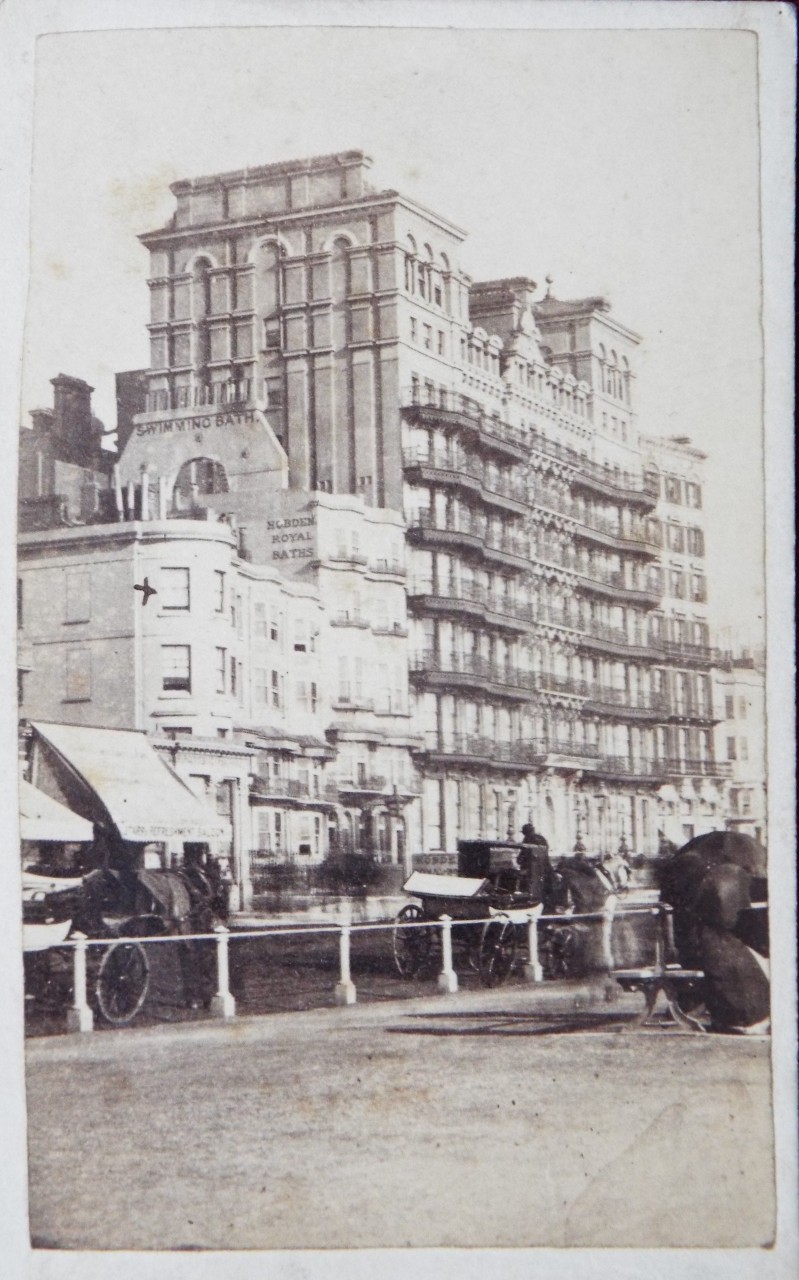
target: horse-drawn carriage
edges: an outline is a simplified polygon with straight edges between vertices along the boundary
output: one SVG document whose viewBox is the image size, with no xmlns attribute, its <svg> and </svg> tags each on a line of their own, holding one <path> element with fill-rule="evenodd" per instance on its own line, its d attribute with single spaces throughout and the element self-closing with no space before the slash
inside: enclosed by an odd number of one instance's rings
<svg viewBox="0 0 799 1280">
<path fill-rule="evenodd" d="M 106 865 L 83 876 L 64 876 L 39 868 L 23 871 L 23 937 L 27 994 L 43 1008 L 62 1008 L 70 1000 L 72 977 L 72 946 L 59 945 L 82 938 L 108 944 L 87 946 L 87 990 L 95 1010 L 106 1022 L 122 1026 L 132 1021 L 141 1010 L 154 983 L 169 992 L 175 1003 L 207 1004 L 213 990 L 213 952 L 207 943 L 180 936 L 208 932 L 227 916 L 224 890 L 210 865 L 199 854 L 177 870 L 138 868 L 122 861 L 115 867 Z M 145 947 L 139 939 L 175 936 L 176 947 Z"/>
<path fill-rule="evenodd" d="M 545 845 L 478 840 L 458 841 L 457 875 L 414 871 L 402 888 L 413 900 L 401 909 L 394 924 L 393 943 L 396 968 L 407 979 L 431 971 L 441 942 L 440 918 L 450 918 L 453 950 L 487 987 L 504 983 L 518 953 L 525 947 L 530 924 L 543 914 L 563 917 L 543 923 L 538 934 L 538 957 L 546 977 L 575 976 L 586 966 L 594 932 L 589 924 L 568 918 L 573 913 L 600 912 L 614 887 L 588 859 L 566 859 L 554 870 Z"/>
</svg>

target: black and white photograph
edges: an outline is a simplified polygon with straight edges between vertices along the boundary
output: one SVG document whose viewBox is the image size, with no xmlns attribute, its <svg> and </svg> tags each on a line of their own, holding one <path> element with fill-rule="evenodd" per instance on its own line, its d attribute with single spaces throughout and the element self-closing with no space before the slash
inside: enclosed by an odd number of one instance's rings
<svg viewBox="0 0 799 1280">
<path fill-rule="evenodd" d="M 11 4 L 3 55 L 27 96 L 7 168 L 20 198 L 4 267 L 11 317 L 3 583 L 17 610 L 7 640 L 4 1034 L 10 1091 L 7 1189 L 21 1276 L 398 1275 L 786 1276 L 796 1267 L 795 959 L 791 618 L 793 9 L 777 4 L 414 4 Z"/>
</svg>

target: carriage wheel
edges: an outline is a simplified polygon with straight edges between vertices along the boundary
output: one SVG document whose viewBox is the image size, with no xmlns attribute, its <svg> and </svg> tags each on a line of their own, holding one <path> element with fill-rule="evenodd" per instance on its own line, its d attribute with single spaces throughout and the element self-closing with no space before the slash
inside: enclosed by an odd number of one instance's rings
<svg viewBox="0 0 799 1280">
<path fill-rule="evenodd" d="M 499 916 L 485 924 L 481 937 L 479 957 L 479 972 L 482 983 L 489 987 L 501 985 L 510 973 L 516 950 L 516 928 L 508 917 Z"/>
<path fill-rule="evenodd" d="M 124 1025 L 132 1021 L 143 1005 L 149 984 L 149 965 L 143 947 L 134 942 L 119 942 L 110 946 L 103 956 L 97 977 L 95 991 L 99 1012 L 105 1020 L 114 1025 Z"/>
<path fill-rule="evenodd" d="M 402 977 L 411 978 L 418 974 L 428 962 L 432 948 L 432 929 L 418 927 L 418 923 L 425 918 L 423 909 L 417 904 L 411 903 L 402 908 L 396 918 L 393 934 L 393 951 L 396 968 Z M 409 924 L 414 924 L 414 928 L 402 928 Z"/>
<path fill-rule="evenodd" d="M 568 926 L 553 926 L 547 933 L 542 948 L 542 960 L 546 978 L 561 978 L 574 976 L 578 955 L 578 937 L 575 929 Z"/>
</svg>

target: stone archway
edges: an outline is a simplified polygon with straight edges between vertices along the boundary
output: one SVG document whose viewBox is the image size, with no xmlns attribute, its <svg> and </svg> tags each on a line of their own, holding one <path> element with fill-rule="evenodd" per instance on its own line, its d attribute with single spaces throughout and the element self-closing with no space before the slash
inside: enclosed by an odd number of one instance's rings
<svg viewBox="0 0 799 1280">
<path fill-rule="evenodd" d="M 225 468 L 217 460 L 207 457 L 198 457 L 186 461 L 179 470 L 173 490 L 172 501 L 173 513 L 190 512 L 195 505 L 197 496 L 230 492 Z"/>
</svg>

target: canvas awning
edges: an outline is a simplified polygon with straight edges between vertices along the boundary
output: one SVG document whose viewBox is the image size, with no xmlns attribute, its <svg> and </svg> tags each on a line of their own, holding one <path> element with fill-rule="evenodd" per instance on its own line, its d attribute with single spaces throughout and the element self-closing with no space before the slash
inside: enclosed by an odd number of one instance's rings
<svg viewBox="0 0 799 1280">
<path fill-rule="evenodd" d="M 93 828 L 91 823 L 23 779 L 19 784 L 20 835 L 22 840 L 68 842 L 87 842 L 93 840 Z"/>
<path fill-rule="evenodd" d="M 73 773 L 78 775 L 100 801 L 123 839 L 140 842 L 158 842 L 166 840 L 204 841 L 212 839 L 231 839 L 230 823 L 206 809 L 174 770 L 160 758 L 143 733 L 134 731 L 36 723 L 32 727 Z"/>
</svg>

